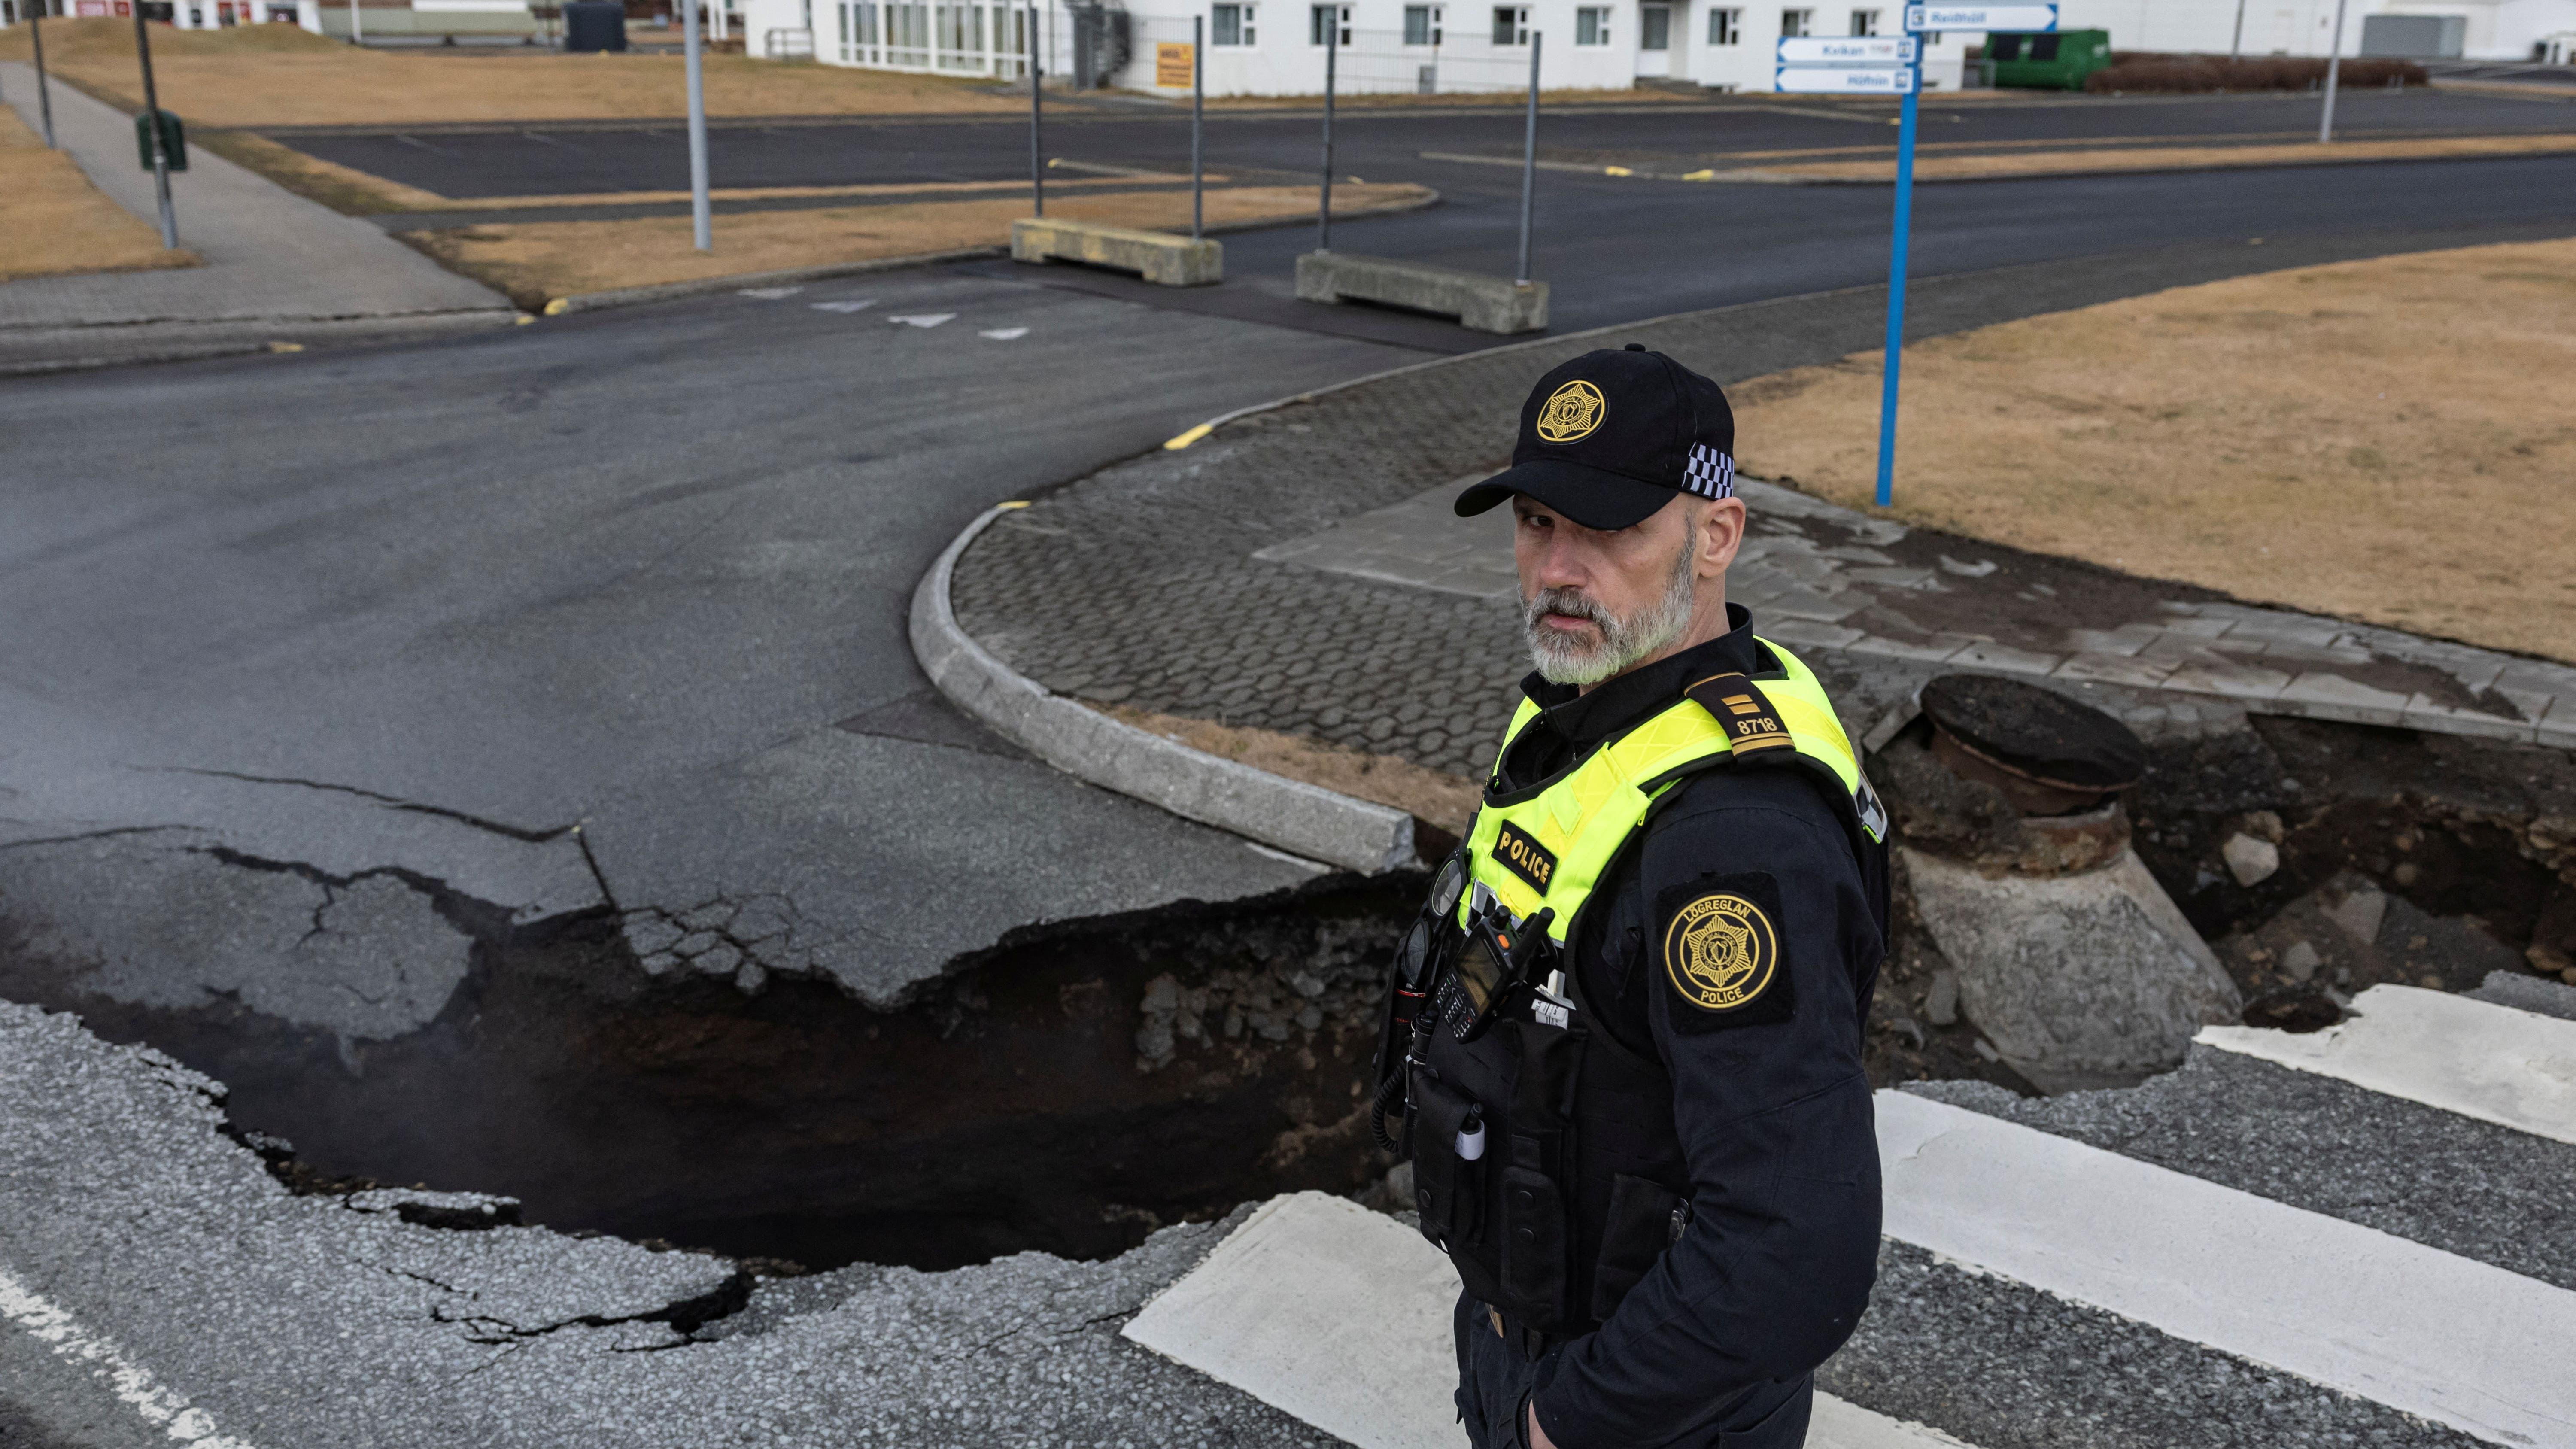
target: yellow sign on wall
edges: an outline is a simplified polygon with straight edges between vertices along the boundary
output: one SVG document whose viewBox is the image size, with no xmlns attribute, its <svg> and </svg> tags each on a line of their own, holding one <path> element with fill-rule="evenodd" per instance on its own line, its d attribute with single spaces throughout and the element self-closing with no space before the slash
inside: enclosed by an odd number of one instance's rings
<svg viewBox="0 0 2576 1449">
<path fill-rule="evenodd" d="M 1186 43 L 1162 42 L 1157 44 L 1155 85 L 1159 88 L 1192 89 L 1193 83 L 1193 45 Z"/>
</svg>

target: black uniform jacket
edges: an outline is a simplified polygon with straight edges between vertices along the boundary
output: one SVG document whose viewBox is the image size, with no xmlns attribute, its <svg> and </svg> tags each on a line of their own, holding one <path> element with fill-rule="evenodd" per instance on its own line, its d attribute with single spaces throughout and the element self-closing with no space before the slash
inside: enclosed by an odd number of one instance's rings
<svg viewBox="0 0 2576 1449">
<path fill-rule="evenodd" d="M 1726 1412 L 1805 1376 L 1849 1336 L 1873 1283 L 1881 1219 L 1878 1162 L 1861 1035 L 1885 942 L 1844 825 L 1817 783 L 1802 769 L 1745 766 L 1693 777 L 1651 817 L 1643 837 L 1601 883 L 1572 950 L 1594 1025 L 1668 1071 L 1693 1204 L 1686 1230 L 1599 1329 L 1548 1351 L 1531 1369 L 1526 1391 L 1547 1434 L 1565 1449 L 1711 1443 Z M 1730 607 L 1731 633 L 1602 684 L 1586 694 L 1530 676 L 1523 688 L 1543 710 L 1500 763 L 1507 789 L 1543 780 L 1585 750 L 1679 700 L 1684 686 L 1719 671 L 1760 676 L 1778 667 L 1759 652 L 1746 611 Z M 1761 902 L 1775 920 L 1781 968 L 1759 998 L 1728 1012 L 1711 1012 L 1684 997 L 1663 960 L 1674 915 L 1715 891 Z M 1496 1443 L 1519 1443 L 1518 1426 L 1494 1425 Z"/>
</svg>

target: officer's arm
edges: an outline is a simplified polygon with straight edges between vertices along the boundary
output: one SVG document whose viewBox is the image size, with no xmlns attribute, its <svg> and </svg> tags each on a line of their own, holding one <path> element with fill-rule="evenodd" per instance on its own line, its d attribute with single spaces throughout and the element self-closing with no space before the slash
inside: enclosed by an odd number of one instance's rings
<svg viewBox="0 0 2576 1449">
<path fill-rule="evenodd" d="M 1637 955 L 1656 1047 L 1673 1077 L 1675 1120 L 1691 1179 L 1692 1215 L 1684 1232 L 1597 1333 L 1570 1343 L 1531 1403 L 1548 1437 L 1568 1449 L 1665 1442 L 1712 1422 L 1745 1389 L 1809 1373 L 1849 1337 L 1874 1279 L 1880 1220 L 1878 1164 L 1855 986 L 1883 950 L 1849 845 L 1828 813 L 1788 801 L 1678 811 L 1648 834 L 1637 878 L 1648 936 Z"/>
</svg>

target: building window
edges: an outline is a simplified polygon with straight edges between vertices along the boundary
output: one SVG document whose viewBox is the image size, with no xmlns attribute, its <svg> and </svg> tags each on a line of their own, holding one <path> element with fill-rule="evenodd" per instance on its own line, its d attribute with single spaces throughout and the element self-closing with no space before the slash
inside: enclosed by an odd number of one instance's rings
<svg viewBox="0 0 2576 1449">
<path fill-rule="evenodd" d="M 1784 9 L 1781 16 L 1780 35 L 1785 38 L 1796 38 L 1808 36 L 1812 29 L 1813 11 L 1804 9 Z"/>
<path fill-rule="evenodd" d="M 1740 43 L 1742 13 L 1740 9 L 1714 8 L 1709 11 L 1708 43 L 1713 46 L 1734 46 Z"/>
<path fill-rule="evenodd" d="M 1249 3 L 1221 4 L 1213 5 L 1210 45 L 1222 47 L 1250 47 L 1256 44 L 1255 5 Z"/>
<path fill-rule="evenodd" d="M 1422 46 L 1439 47 L 1443 42 L 1445 5 L 1407 5 L 1404 11 L 1404 44 L 1408 46 Z"/>
<path fill-rule="evenodd" d="M 1575 45 L 1580 46 L 1605 46 L 1610 44 L 1611 21 L 1608 7 L 1577 7 L 1575 14 Z"/>
<path fill-rule="evenodd" d="M 1880 16 L 1881 12 L 1875 9 L 1856 9 L 1850 12 L 1850 24 L 1849 35 L 1856 37 L 1874 37 L 1879 34 Z"/>
<path fill-rule="evenodd" d="M 1352 44 L 1351 5 L 1315 5 L 1310 7 L 1310 43 L 1318 48 L 1337 43 L 1339 48 L 1348 48 Z M 1337 40 L 1331 32 L 1337 21 L 1339 29 Z"/>
<path fill-rule="evenodd" d="M 1519 46 L 1528 44 L 1528 7 L 1496 7 L 1493 11 L 1492 44 L 1496 46 Z"/>
<path fill-rule="evenodd" d="M 1671 6 L 1663 4 L 1648 4 L 1641 7 L 1639 49 L 1647 51 L 1667 51 L 1670 47 Z"/>
</svg>

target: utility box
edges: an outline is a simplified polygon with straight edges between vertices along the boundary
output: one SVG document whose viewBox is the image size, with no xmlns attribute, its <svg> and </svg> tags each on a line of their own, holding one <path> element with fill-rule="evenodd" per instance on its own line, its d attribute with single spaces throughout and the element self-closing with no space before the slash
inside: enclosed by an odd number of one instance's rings
<svg viewBox="0 0 2576 1449">
<path fill-rule="evenodd" d="M 155 113 L 137 113 L 133 122 L 141 169 L 148 172 L 153 170 L 152 116 L 157 114 L 160 123 L 161 141 L 168 171 L 177 172 L 188 170 L 184 124 L 178 116 L 166 110 Z"/>
<path fill-rule="evenodd" d="M 2455 59 L 2463 57 L 2466 17 L 2461 15 L 2406 15 L 2384 14 L 2364 17 L 2360 50 L 2361 56 L 2422 59 Z"/>
<path fill-rule="evenodd" d="M 623 52 L 627 47 L 625 28 L 625 6 L 618 0 L 565 0 L 561 7 L 565 51 L 570 52 Z"/>
<path fill-rule="evenodd" d="M 2086 78 L 2111 64 L 2111 42 L 2108 30 L 2076 30 L 2044 33 L 1990 33 L 1984 51 L 1992 72 L 1992 84 L 1998 88 L 2037 88 L 2082 91 Z"/>
</svg>

